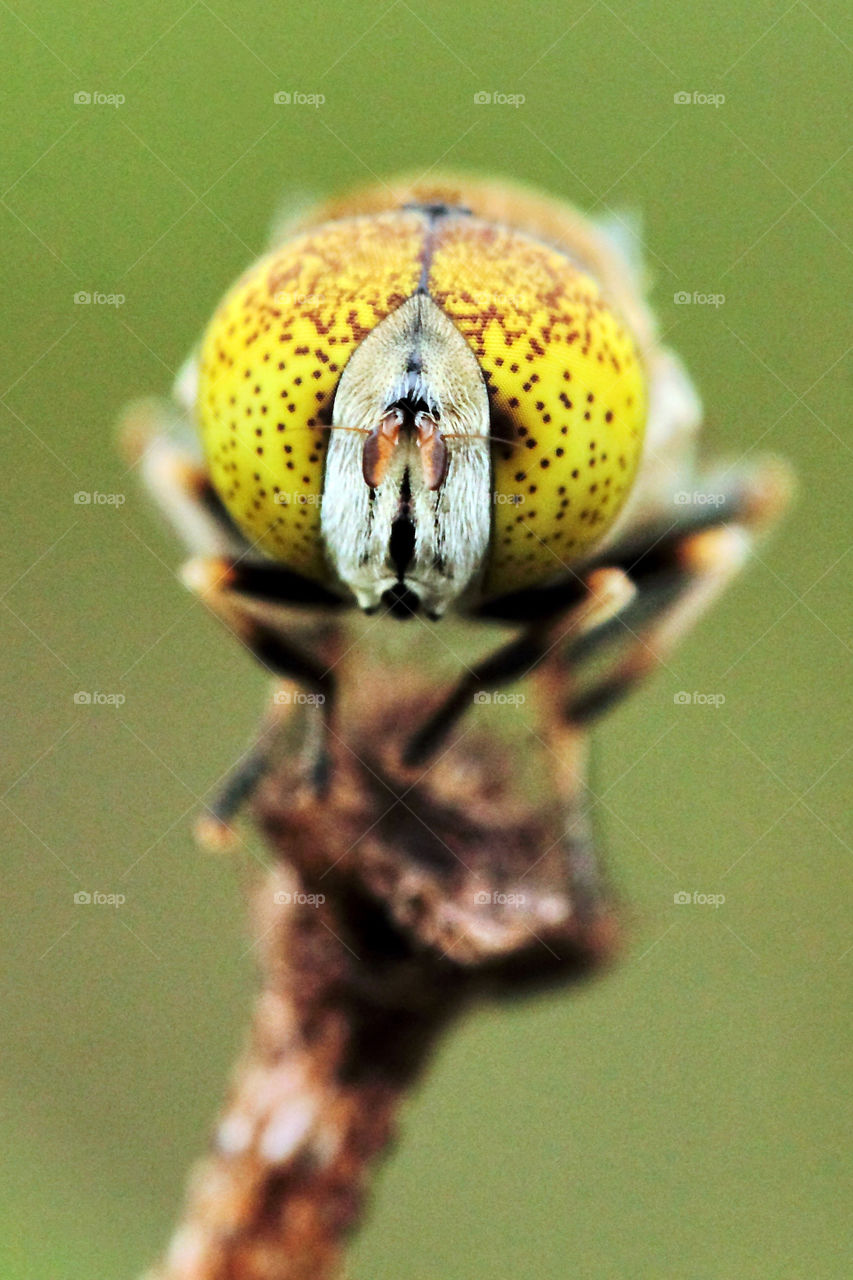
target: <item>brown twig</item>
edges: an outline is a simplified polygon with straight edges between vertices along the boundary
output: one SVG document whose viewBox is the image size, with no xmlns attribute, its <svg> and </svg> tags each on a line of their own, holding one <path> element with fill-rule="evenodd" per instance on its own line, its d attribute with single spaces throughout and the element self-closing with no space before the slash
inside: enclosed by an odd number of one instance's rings
<svg viewBox="0 0 853 1280">
<path fill-rule="evenodd" d="M 360 1218 L 375 1161 L 392 1139 L 397 1107 L 422 1070 L 441 1030 L 471 1001 L 572 980 L 598 967 L 613 951 L 616 930 L 597 883 L 582 817 L 580 785 L 574 785 L 573 833 L 566 837 L 567 815 L 554 799 L 537 809 L 515 794 L 512 756 L 496 740 L 469 734 L 421 777 L 400 764 L 404 739 L 429 708 L 429 698 L 418 696 L 408 706 L 364 713 L 350 741 L 337 738 L 331 792 L 318 800 L 291 763 L 266 781 L 255 802 L 255 814 L 275 860 L 254 895 L 256 939 L 262 977 L 247 1052 L 239 1065 L 209 1153 L 193 1175 L 186 1214 L 155 1280 L 326 1280 L 340 1273 L 345 1242 Z M 560 760 L 577 760 L 583 742 L 546 715 L 543 734 L 559 735 Z M 539 681 L 563 678 L 545 662 Z M 362 691 L 362 705 L 371 706 L 371 690 Z"/>
</svg>

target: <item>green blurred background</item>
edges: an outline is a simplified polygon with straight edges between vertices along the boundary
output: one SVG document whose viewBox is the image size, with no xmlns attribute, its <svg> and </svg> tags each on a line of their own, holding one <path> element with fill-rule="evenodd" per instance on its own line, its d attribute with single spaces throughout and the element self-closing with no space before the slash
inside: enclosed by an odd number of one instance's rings
<svg viewBox="0 0 853 1280">
<path fill-rule="evenodd" d="M 261 250 L 272 211 L 283 197 L 332 189 L 402 169 L 471 168 L 529 179 L 592 210 L 641 209 L 663 330 L 697 377 L 707 408 L 706 451 L 731 457 L 770 449 L 794 460 L 802 488 L 796 511 L 673 663 L 598 732 L 599 839 L 624 903 L 628 953 L 613 974 L 579 992 L 477 1014 L 450 1036 L 404 1120 L 404 1140 L 380 1176 L 372 1214 L 353 1256 L 356 1280 L 563 1280 L 567 1277 L 841 1277 L 851 1274 L 844 1241 L 850 1186 L 842 1137 L 850 1078 L 844 1009 L 851 955 L 844 910 L 852 879 L 847 814 L 850 444 L 843 402 L 850 258 L 843 223 L 851 202 L 842 126 L 851 68 L 849 18 L 842 3 L 723 3 L 705 11 L 672 3 L 392 4 L 42 4 L 16 0 L 0 7 L 4 154 L 2 159 L 3 343 L 0 359 L 8 523 L 3 540 L 6 860 L 3 900 L 5 1120 L 2 1273 L 6 1280 L 86 1280 L 135 1276 L 164 1245 L 242 1036 L 253 979 L 239 869 L 196 852 L 189 829 L 201 798 L 236 756 L 258 715 L 265 680 L 173 579 L 180 550 L 157 522 L 115 450 L 114 421 L 129 398 L 164 391 L 227 284 Z M 79 889 L 126 894 L 120 909 L 73 904 Z M 123 707 L 74 705 L 77 690 L 123 694 Z M 674 904 L 678 890 L 726 895 L 723 907 Z M 73 504 L 76 491 L 125 494 L 124 506 Z M 724 294 L 724 306 L 674 305 L 678 291 Z M 720 707 L 674 704 L 680 689 L 726 696 Z M 275 91 L 325 95 L 322 106 L 275 105 Z M 74 304 L 77 291 L 125 295 L 123 306 Z M 474 104 L 475 93 L 525 94 L 522 106 Z M 74 103 L 76 92 L 125 95 L 120 105 Z M 724 95 L 724 103 L 674 103 L 677 92 Z"/>
</svg>

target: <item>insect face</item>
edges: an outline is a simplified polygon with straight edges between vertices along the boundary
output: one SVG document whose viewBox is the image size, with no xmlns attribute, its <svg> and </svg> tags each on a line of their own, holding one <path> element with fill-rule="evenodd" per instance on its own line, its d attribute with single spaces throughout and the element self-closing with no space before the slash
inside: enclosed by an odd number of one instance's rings
<svg viewBox="0 0 853 1280">
<path fill-rule="evenodd" d="M 489 549 L 491 476 L 488 397 L 476 359 L 460 333 L 427 294 L 417 293 L 379 324 L 357 348 L 346 367 L 336 395 L 326 469 L 321 529 L 332 563 L 363 609 L 376 608 L 385 593 L 416 596 L 427 613 L 441 614 L 481 571 Z"/>
<path fill-rule="evenodd" d="M 251 269 L 223 303 L 205 337 L 200 361 L 199 415 L 212 481 L 233 519 L 254 544 L 291 569 L 347 592 L 362 609 L 374 610 L 383 600 L 405 614 L 418 605 L 434 616 L 474 598 L 487 598 L 557 576 L 599 544 L 616 519 L 640 463 L 646 415 L 646 378 L 643 362 L 625 321 L 583 264 L 559 248 L 460 205 L 415 203 L 327 222 L 292 239 Z"/>
</svg>

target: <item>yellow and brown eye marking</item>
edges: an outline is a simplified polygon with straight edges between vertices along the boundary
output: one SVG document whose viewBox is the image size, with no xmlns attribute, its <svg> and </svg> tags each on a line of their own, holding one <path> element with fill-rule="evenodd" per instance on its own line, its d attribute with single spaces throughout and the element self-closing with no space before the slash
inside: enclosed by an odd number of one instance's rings
<svg viewBox="0 0 853 1280">
<path fill-rule="evenodd" d="M 446 220 L 430 262 L 429 291 L 467 339 L 481 364 L 490 398 L 493 434 L 509 442 L 493 446 L 494 486 L 493 546 L 485 582 L 488 595 L 559 573 L 598 541 L 613 522 L 630 490 L 640 457 L 646 417 L 645 377 L 638 352 L 625 326 L 603 298 L 596 282 L 561 253 L 521 233 L 468 218 Z"/>
<path fill-rule="evenodd" d="M 588 552 L 612 525 L 632 486 L 641 455 L 646 413 L 645 375 L 637 342 L 647 348 L 650 336 L 641 306 L 634 307 L 581 216 L 522 192 L 509 199 L 491 184 L 474 182 L 466 189 L 445 183 L 363 193 L 362 200 L 327 209 L 334 219 L 298 235 L 255 265 L 228 295 L 207 330 L 201 353 L 199 416 L 212 481 L 236 522 L 256 545 L 292 568 L 325 582 L 332 577 L 323 549 L 320 514 L 329 426 L 338 381 L 351 353 L 377 326 L 417 291 L 427 292 L 460 331 L 477 358 L 489 396 L 494 490 L 491 549 L 483 580 L 484 592 L 493 595 L 554 576 Z M 448 464 L 438 423 L 421 431 L 425 472 L 438 490 Z M 364 478 L 379 483 L 392 441 L 380 432 L 366 450 Z"/>
<path fill-rule="evenodd" d="M 419 277 L 425 220 L 416 213 L 394 213 L 327 224 L 294 239 L 253 266 L 225 299 L 208 328 L 201 350 L 199 397 L 200 427 L 214 485 L 240 528 L 261 549 L 299 571 L 324 581 L 330 576 L 321 547 L 320 516 L 324 464 L 334 393 L 342 370 L 353 348 L 385 317 L 415 291 Z"/>
</svg>

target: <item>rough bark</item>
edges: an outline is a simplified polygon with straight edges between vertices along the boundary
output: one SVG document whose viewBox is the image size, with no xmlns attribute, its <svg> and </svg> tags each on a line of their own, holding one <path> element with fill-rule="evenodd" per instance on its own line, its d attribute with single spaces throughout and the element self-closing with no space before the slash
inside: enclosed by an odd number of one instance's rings
<svg viewBox="0 0 853 1280">
<path fill-rule="evenodd" d="M 600 966 L 614 951 L 615 927 L 596 878 L 583 807 L 583 742 L 547 716 L 539 732 L 556 735 L 561 771 L 555 790 L 535 805 L 518 794 L 514 754 L 493 737 L 467 733 L 427 771 L 410 772 L 400 763 L 403 740 L 428 709 L 429 698 L 416 697 L 388 713 L 366 711 L 346 742 L 338 736 L 329 793 L 319 798 L 306 786 L 295 763 L 288 763 L 264 781 L 253 807 L 273 860 L 254 892 L 254 925 L 261 978 L 247 1049 L 238 1066 L 210 1150 L 192 1177 L 185 1217 L 155 1280 L 327 1280 L 340 1274 L 346 1242 L 363 1213 L 372 1171 L 394 1135 L 396 1111 L 424 1067 L 440 1033 L 472 1000 L 501 997 L 575 980 Z M 382 707 L 379 688 L 361 704 Z M 547 664 L 538 678 L 549 690 Z"/>
</svg>

